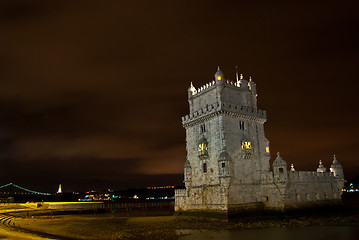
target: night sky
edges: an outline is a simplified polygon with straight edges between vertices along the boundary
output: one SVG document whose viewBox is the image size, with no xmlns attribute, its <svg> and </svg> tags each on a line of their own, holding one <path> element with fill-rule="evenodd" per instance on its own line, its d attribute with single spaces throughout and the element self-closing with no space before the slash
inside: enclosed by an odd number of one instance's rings
<svg viewBox="0 0 359 240">
<path fill-rule="evenodd" d="M 80 191 L 105 188 L 118 189 L 162 185 L 181 185 L 183 180 L 183 166 L 186 159 L 185 132 L 180 118 L 188 113 L 187 90 L 191 81 L 197 88 L 213 80 L 218 64 L 229 80 L 234 80 L 236 65 L 245 78 L 251 76 L 257 85 L 259 109 L 267 110 L 268 120 L 265 124 L 266 136 L 270 140 L 272 162 L 278 150 L 288 164 L 294 163 L 297 170 L 316 170 L 320 159 L 328 169 L 334 153 L 343 167 L 347 179 L 359 174 L 358 152 L 359 146 L 358 107 L 359 5 L 357 0 L 339 1 L 167 1 L 59 1 L 1 0 L 0 8 L 0 185 L 12 182 L 34 190 L 55 192 L 60 182 L 64 191 Z"/>
</svg>

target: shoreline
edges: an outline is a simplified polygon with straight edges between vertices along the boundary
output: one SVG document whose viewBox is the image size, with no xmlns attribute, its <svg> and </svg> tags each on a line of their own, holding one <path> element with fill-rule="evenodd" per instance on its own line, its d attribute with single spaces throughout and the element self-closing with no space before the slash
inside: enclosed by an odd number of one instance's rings
<svg viewBox="0 0 359 240">
<path fill-rule="evenodd" d="M 302 210 L 277 214 L 267 214 L 260 216 L 253 213 L 232 220 L 213 218 L 202 216 L 191 216 L 177 215 L 167 209 L 134 209 L 127 211 L 116 210 L 104 213 L 84 211 L 57 211 L 46 209 L 33 209 L 14 206 L 1 209 L 2 219 L 0 223 L 6 234 L 14 235 L 12 239 L 17 239 L 17 234 L 21 234 L 21 239 L 61 239 L 73 240 L 77 239 L 94 240 L 102 239 L 106 240 L 127 239 L 149 239 L 153 240 L 160 239 L 188 239 L 188 232 L 205 232 L 214 234 L 220 232 L 234 233 L 248 230 L 271 229 L 294 229 L 328 226 L 345 226 L 359 228 L 359 196 L 355 195 L 350 199 L 343 197 L 343 206 L 337 208 L 327 209 Z"/>
</svg>

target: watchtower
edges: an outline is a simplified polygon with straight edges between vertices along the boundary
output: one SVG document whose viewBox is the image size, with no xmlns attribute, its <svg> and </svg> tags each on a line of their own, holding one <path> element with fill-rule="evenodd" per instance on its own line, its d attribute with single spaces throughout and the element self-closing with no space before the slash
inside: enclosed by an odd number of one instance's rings
<svg viewBox="0 0 359 240">
<path fill-rule="evenodd" d="M 269 162 L 269 141 L 265 138 L 263 125 L 266 120 L 266 112 L 257 108 L 257 99 L 256 86 L 252 79 L 246 80 L 236 70 L 236 80 L 233 82 L 226 79 L 219 66 L 214 76 L 214 80 L 197 89 L 191 84 L 188 90 L 189 114 L 181 119 L 186 132 L 187 160 L 185 164 L 185 182 L 188 198 L 188 203 L 194 208 L 213 210 L 217 209 L 226 210 L 230 204 L 242 204 L 246 202 L 255 202 L 256 196 L 253 190 L 244 186 L 260 181 L 261 173 L 270 171 Z M 245 191 L 241 200 L 237 191 Z"/>
</svg>

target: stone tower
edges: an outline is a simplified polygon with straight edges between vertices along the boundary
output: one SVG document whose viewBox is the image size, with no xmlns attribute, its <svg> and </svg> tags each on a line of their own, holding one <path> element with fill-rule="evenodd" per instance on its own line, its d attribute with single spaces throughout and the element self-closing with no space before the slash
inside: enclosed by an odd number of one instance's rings
<svg viewBox="0 0 359 240">
<path fill-rule="evenodd" d="M 321 171 L 305 172 L 297 171 L 293 168 L 289 172 L 286 163 L 278 153 L 271 170 L 269 162 L 270 158 L 269 142 L 266 138 L 264 132 L 264 124 L 266 120 L 266 112 L 257 108 L 257 98 L 256 85 L 251 79 L 247 80 L 236 72 L 236 78 L 234 82 L 227 80 L 218 66 L 213 80 L 205 85 L 197 89 L 191 84 L 188 90 L 189 114 L 182 118 L 182 123 L 186 131 L 186 141 L 187 159 L 184 165 L 184 177 L 185 189 L 178 189 L 175 193 L 175 211 L 194 211 L 217 212 L 228 214 L 255 209 L 272 209 L 283 210 L 287 208 L 296 208 L 308 205 L 323 200 L 327 203 L 340 200 L 341 189 L 344 182 L 344 176 L 342 168 L 338 161 L 334 159 L 330 172 Z"/>
<path fill-rule="evenodd" d="M 187 148 L 187 160 L 185 164 L 185 185 L 189 195 L 197 196 L 189 200 L 191 205 L 200 209 L 204 208 L 208 210 L 220 208 L 226 211 L 231 203 L 237 204 L 245 202 L 252 203 L 256 200 L 256 189 L 245 187 L 250 183 L 259 182 L 261 173 L 270 171 L 269 160 L 269 141 L 265 138 L 263 125 L 266 120 L 266 112 L 257 109 L 257 100 L 256 85 L 251 79 L 247 81 L 241 74 L 239 78 L 237 73 L 236 82 L 228 82 L 218 66 L 214 80 L 197 90 L 191 85 L 188 91 L 188 100 L 191 113 L 183 118 L 183 125 L 186 130 Z M 244 193 L 238 196 L 238 192 Z"/>
</svg>

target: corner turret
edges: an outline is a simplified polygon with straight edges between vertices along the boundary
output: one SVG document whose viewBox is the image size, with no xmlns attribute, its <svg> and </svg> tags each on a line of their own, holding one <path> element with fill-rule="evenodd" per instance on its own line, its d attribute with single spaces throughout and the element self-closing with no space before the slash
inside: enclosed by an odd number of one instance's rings
<svg viewBox="0 0 359 240">
<path fill-rule="evenodd" d="M 248 82 L 249 88 L 249 90 L 254 94 L 256 94 L 256 85 L 252 79 L 250 75 L 249 80 L 249 84 Z"/>
<path fill-rule="evenodd" d="M 219 65 L 217 71 L 215 74 L 215 80 L 217 84 L 224 84 L 225 80 L 223 72 L 221 71 Z"/>
<path fill-rule="evenodd" d="M 225 177 L 230 175 L 230 169 L 229 169 L 231 158 L 227 151 L 223 149 L 218 158 L 219 176 L 221 177 Z"/>
<path fill-rule="evenodd" d="M 249 82 L 243 78 L 243 74 L 240 74 L 240 79 L 239 81 L 240 85 L 240 89 L 243 91 L 249 91 Z"/>
<path fill-rule="evenodd" d="M 195 87 L 194 87 L 192 82 L 191 81 L 190 87 L 188 89 L 188 99 L 190 99 L 193 95 L 197 93 L 197 91 Z"/>
<path fill-rule="evenodd" d="M 184 181 L 186 185 L 190 185 L 190 184 L 192 180 L 192 169 L 189 161 L 188 160 L 185 162 L 184 169 Z"/>
<path fill-rule="evenodd" d="M 276 181 L 280 181 L 282 182 L 287 180 L 287 164 L 281 157 L 279 152 L 277 152 L 277 158 L 274 160 L 273 165 L 273 171 L 275 178 Z"/>
<path fill-rule="evenodd" d="M 317 172 L 326 172 L 326 169 L 323 164 L 321 160 L 319 160 L 319 167 L 317 168 Z"/>
<path fill-rule="evenodd" d="M 330 171 L 333 172 L 334 176 L 338 177 L 342 179 L 344 179 L 344 174 L 342 165 L 338 162 L 335 155 L 333 157 L 333 162 L 330 168 Z"/>
</svg>

